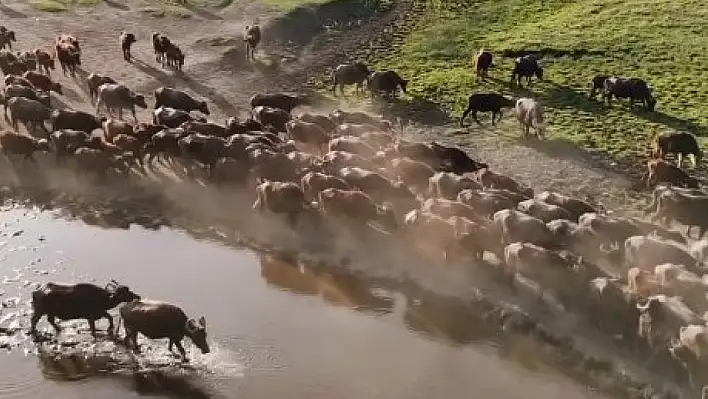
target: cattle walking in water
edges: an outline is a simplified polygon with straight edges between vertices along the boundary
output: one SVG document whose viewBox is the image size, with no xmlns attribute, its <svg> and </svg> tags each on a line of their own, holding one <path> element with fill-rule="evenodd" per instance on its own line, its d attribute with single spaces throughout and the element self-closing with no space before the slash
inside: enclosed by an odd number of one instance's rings
<svg viewBox="0 0 708 399">
<path fill-rule="evenodd" d="M 105 317 L 109 322 L 109 333 L 113 332 L 114 324 L 113 319 L 107 311 L 122 303 L 141 299 L 127 287 L 119 284 L 113 280 L 104 289 L 93 284 L 83 283 L 68 285 L 49 283 L 32 293 L 32 314 L 30 330 L 33 335 L 36 331 L 36 325 L 42 316 L 46 315 L 48 320 L 58 334 L 61 328 L 56 322 L 57 318 L 62 320 L 85 319 L 89 322 L 92 334 L 96 335 L 95 321 Z"/>
</svg>

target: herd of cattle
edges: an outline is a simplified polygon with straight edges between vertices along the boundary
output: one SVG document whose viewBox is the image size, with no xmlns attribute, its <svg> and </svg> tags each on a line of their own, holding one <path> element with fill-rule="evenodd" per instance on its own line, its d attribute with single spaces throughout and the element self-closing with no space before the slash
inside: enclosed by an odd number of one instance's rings
<svg viewBox="0 0 708 399">
<path fill-rule="evenodd" d="M 390 121 L 364 113 L 337 110 L 327 115 L 306 113 L 292 114 L 308 98 L 288 93 L 255 94 L 250 100 L 252 115 L 247 119 L 229 118 L 224 125 L 196 116 L 197 111 L 208 117 L 208 103 L 179 90 L 163 87 L 156 89 L 152 123 L 136 121 L 135 107 L 148 108 L 146 98 L 109 77 L 91 73 L 86 80 L 98 114 L 104 106 L 110 118 L 72 109 L 50 109 L 50 90 L 61 96 L 61 85 L 50 78 L 54 56 L 42 71 L 30 68 L 27 61 L 32 53 L 40 66 L 39 50 L 18 55 L 0 52 L 0 67 L 5 75 L 3 102 L 16 131 L 19 122 L 47 133 L 47 139 L 9 131 L 0 132 L 0 147 L 9 159 L 18 154 L 32 161 L 35 151 L 53 151 L 60 163 L 71 157 L 82 172 L 137 172 L 153 166 L 155 161 L 195 161 L 207 168 L 209 181 L 254 189 L 254 211 L 281 218 L 296 232 L 306 223 L 327 232 L 331 228 L 343 229 L 362 239 L 375 230 L 409 243 L 409 248 L 436 262 L 457 264 L 468 258 L 470 267 L 480 267 L 493 273 L 514 290 L 519 276 L 538 283 L 541 300 L 546 293 L 557 297 L 566 308 L 581 309 L 600 330 L 634 343 L 642 343 L 676 357 L 694 377 L 707 359 L 708 329 L 704 312 L 708 311 L 708 282 L 702 277 L 708 260 L 708 240 L 701 238 L 708 227 L 708 195 L 678 168 L 660 159 L 668 153 L 691 154 L 697 164 L 701 155 L 692 135 L 677 134 L 658 137 L 647 181 L 657 185 L 649 212 L 652 221 L 612 215 L 582 200 L 551 191 L 537 193 L 457 148 L 434 142 L 412 142 L 399 137 Z M 104 288 L 89 284 L 63 285 L 50 283 L 33 293 L 32 332 L 43 314 L 58 331 L 57 319 L 86 318 L 95 333 L 95 321 L 106 317 L 114 329 L 108 310 L 119 305 L 126 332 L 125 343 L 137 348 L 137 333 L 153 338 L 168 338 L 185 357 L 180 341 L 187 335 L 205 354 L 208 350 L 204 317 L 197 323 L 174 305 L 143 300 L 125 286 L 113 282 Z M 153 35 L 156 60 L 180 69 L 185 57 L 165 36 Z M 81 50 L 75 37 L 63 34 L 56 40 L 56 59 L 80 65 Z M 405 81 L 392 72 L 371 76 L 366 69 L 369 88 L 389 89 L 392 82 L 405 89 Z M 352 71 L 363 70 L 362 65 L 342 65 L 335 72 L 335 86 L 354 83 Z M 126 61 L 136 37 L 121 32 L 121 44 Z M 538 111 L 533 99 L 522 99 L 514 107 Z M 253 49 L 261 37 L 250 27 L 246 45 Z M 122 109 L 130 109 L 135 123 L 122 120 Z M 687 226 L 686 234 L 668 228 L 673 222 Z M 467 114 L 482 110 L 472 96 Z M 521 61 L 514 76 L 529 76 Z M 531 111 L 529 127 L 538 127 L 538 120 Z M 691 227 L 698 227 L 698 238 L 691 237 Z M 613 79 L 602 83 L 611 92 Z M 4 28 L 0 38 L 11 37 Z M 543 76 L 539 66 L 533 75 Z"/>
</svg>

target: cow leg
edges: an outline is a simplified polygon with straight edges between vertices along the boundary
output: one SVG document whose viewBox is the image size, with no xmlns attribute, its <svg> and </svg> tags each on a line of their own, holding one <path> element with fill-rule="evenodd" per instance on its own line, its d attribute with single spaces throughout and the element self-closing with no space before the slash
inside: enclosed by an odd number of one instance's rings
<svg viewBox="0 0 708 399">
<path fill-rule="evenodd" d="M 94 337 L 96 337 L 96 319 L 87 319 L 90 328 L 91 334 Z"/>
<path fill-rule="evenodd" d="M 109 326 L 107 331 L 109 336 L 111 336 L 113 335 L 114 327 L 114 322 L 112 316 L 107 312 L 105 312 L 102 317 L 108 320 Z"/>
<path fill-rule="evenodd" d="M 35 335 L 36 331 L 36 325 L 43 315 L 41 312 L 34 311 L 31 318 L 30 333 Z"/>
<path fill-rule="evenodd" d="M 472 111 L 472 116 L 474 120 L 475 120 L 477 124 L 481 126 L 482 125 L 477 116 L 477 111 L 475 110 L 476 111 Z"/>
<path fill-rule="evenodd" d="M 171 338 L 171 340 L 177 348 L 182 357 L 182 359 L 184 362 L 188 362 L 189 361 L 186 355 L 186 352 L 181 342 L 181 338 L 180 340 L 172 340 Z"/>
<path fill-rule="evenodd" d="M 683 153 L 679 152 L 677 155 L 677 167 L 680 168 L 681 168 L 683 159 Z"/>
<path fill-rule="evenodd" d="M 56 321 L 56 320 L 55 316 L 51 315 L 49 315 L 48 314 L 47 319 L 49 322 L 54 328 L 57 334 L 58 334 L 61 332 L 61 328 Z"/>
<path fill-rule="evenodd" d="M 469 109 L 468 107 L 463 113 L 460 119 L 460 123 L 459 121 L 460 127 L 464 127 L 464 121 L 467 116 L 468 116 L 471 111 L 470 107 Z"/>
</svg>

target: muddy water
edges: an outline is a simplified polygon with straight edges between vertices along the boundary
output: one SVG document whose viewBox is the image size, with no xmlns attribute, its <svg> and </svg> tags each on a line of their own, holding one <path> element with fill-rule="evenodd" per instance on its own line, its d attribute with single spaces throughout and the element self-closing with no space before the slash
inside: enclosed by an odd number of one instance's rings
<svg viewBox="0 0 708 399">
<path fill-rule="evenodd" d="M 7 353 L 0 355 L 0 398 L 127 398 L 134 397 L 207 398 L 478 398 L 580 398 L 599 397 L 537 360 L 533 342 L 515 342 L 503 348 L 489 340 L 456 308 L 407 299 L 403 294 L 389 291 L 353 276 L 295 266 L 246 250 L 237 250 L 217 242 L 193 239 L 188 234 L 163 228 L 155 231 L 134 227 L 127 230 L 106 229 L 54 218 L 53 214 L 21 208 L 6 208 L 0 215 L 0 298 L 3 302 L 0 326 L 6 333 L 0 340 Z M 178 303 L 192 316 L 206 315 L 212 354 L 200 355 L 188 344 L 191 366 L 182 366 L 168 354 L 165 342 L 142 340 L 144 355 L 134 358 L 108 338 L 88 339 L 85 323 L 66 323 L 58 342 L 31 343 L 23 333 L 28 323 L 29 292 L 42 281 L 95 281 L 102 284 L 113 277 L 146 297 Z M 45 320 L 40 321 L 41 330 L 51 331 Z"/>
</svg>

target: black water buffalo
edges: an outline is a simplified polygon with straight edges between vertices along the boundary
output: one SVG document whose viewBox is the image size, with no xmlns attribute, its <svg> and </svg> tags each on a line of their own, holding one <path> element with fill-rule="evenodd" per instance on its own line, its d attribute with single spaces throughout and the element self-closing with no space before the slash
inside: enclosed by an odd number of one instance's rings
<svg viewBox="0 0 708 399">
<path fill-rule="evenodd" d="M 481 125 L 477 117 L 477 112 L 492 112 L 492 124 L 494 126 L 497 115 L 499 115 L 498 119 L 501 120 L 502 116 L 501 108 L 510 108 L 515 106 L 515 101 L 500 94 L 496 93 L 475 93 L 470 96 L 468 100 L 468 104 L 467 108 L 460 119 L 460 126 L 463 127 L 464 119 L 471 113 L 476 122 Z"/>
<path fill-rule="evenodd" d="M 695 136 L 687 132 L 674 132 L 658 135 L 654 140 L 654 157 L 663 159 L 668 154 L 676 154 L 677 158 L 677 165 L 679 168 L 682 166 L 683 156 L 686 155 L 692 156 L 693 168 L 697 167 L 702 157 L 702 151 L 699 146 Z"/>
<path fill-rule="evenodd" d="M 653 96 L 650 89 L 645 81 L 639 78 L 625 78 L 613 76 L 607 78 L 604 82 L 604 88 L 603 97 L 609 106 L 613 97 L 620 99 L 630 98 L 630 109 L 637 102 L 641 102 L 648 111 L 654 111 L 656 100 Z"/>
<path fill-rule="evenodd" d="M 488 51 L 481 49 L 477 55 L 475 63 L 475 67 L 477 79 L 482 78 L 486 78 L 488 74 L 488 70 L 494 66 L 492 53 Z"/>
<path fill-rule="evenodd" d="M 356 93 L 363 92 L 363 83 L 365 82 L 372 72 L 367 65 L 361 62 L 350 64 L 341 64 L 334 69 L 333 74 L 333 82 L 332 91 L 336 96 L 336 90 L 338 86 L 342 95 L 344 94 L 343 89 L 345 85 L 351 85 L 356 84 Z"/>
<path fill-rule="evenodd" d="M 399 86 L 405 95 L 406 91 L 408 80 L 403 78 L 397 73 L 394 71 L 388 70 L 381 72 L 374 72 L 368 77 L 367 82 L 368 89 L 371 91 L 372 98 L 382 93 L 395 97 Z"/>
<path fill-rule="evenodd" d="M 521 87 L 521 77 L 527 77 L 527 84 L 531 85 L 531 77 L 536 76 L 540 82 L 543 80 L 543 68 L 538 63 L 538 58 L 534 55 L 530 54 L 515 59 L 515 63 L 511 78 L 512 85 L 515 79 L 518 86 Z"/>
<path fill-rule="evenodd" d="M 134 301 L 127 304 L 120 309 L 120 315 L 124 322 L 126 332 L 125 343 L 127 347 L 131 344 L 135 351 L 139 353 L 139 347 L 137 343 L 137 334 L 141 333 L 150 339 L 169 338 L 169 350 L 176 346 L 185 362 L 188 361 L 185 350 L 181 343 L 184 336 L 188 336 L 204 355 L 209 353 L 210 349 L 207 342 L 206 321 L 204 317 L 200 317 L 198 324 L 194 319 L 190 319 L 180 307 L 169 303 L 153 301 Z"/>
<path fill-rule="evenodd" d="M 69 320 L 74 319 L 86 319 L 89 323 L 93 335 L 95 336 L 95 321 L 101 318 L 106 318 L 109 322 L 109 333 L 113 331 L 114 326 L 113 319 L 107 311 L 121 303 L 141 299 L 127 287 L 112 281 L 104 288 L 88 283 L 80 283 L 73 285 L 63 285 L 50 282 L 32 293 L 32 307 L 33 311 L 30 331 L 34 334 L 36 330 L 36 324 L 45 314 L 57 333 L 61 330 L 55 319 Z"/>
<path fill-rule="evenodd" d="M 306 103 L 306 97 L 298 94 L 280 93 L 266 93 L 264 94 L 255 94 L 250 99 L 250 104 L 252 108 L 259 106 L 264 106 L 281 109 L 288 112 L 292 112 L 295 107 Z"/>
</svg>

